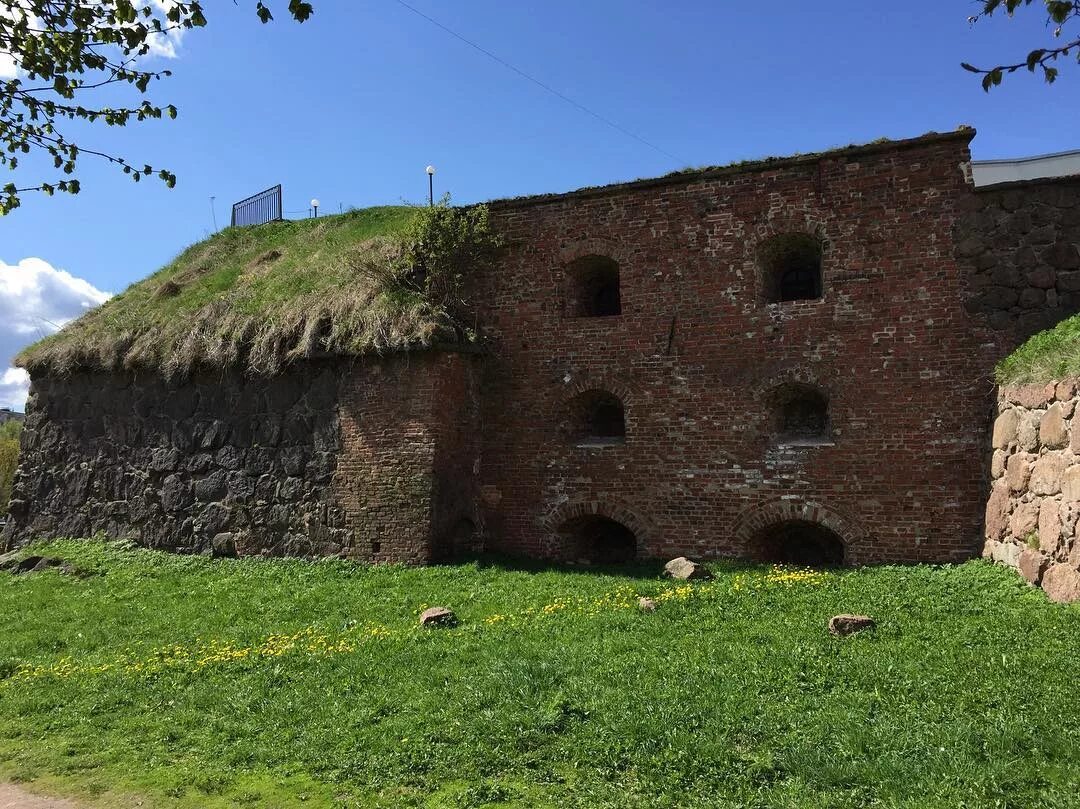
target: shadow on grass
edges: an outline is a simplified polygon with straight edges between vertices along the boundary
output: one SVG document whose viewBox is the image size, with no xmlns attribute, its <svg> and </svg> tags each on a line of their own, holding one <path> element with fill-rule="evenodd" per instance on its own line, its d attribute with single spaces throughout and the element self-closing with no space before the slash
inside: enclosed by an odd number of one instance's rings
<svg viewBox="0 0 1080 809">
<path fill-rule="evenodd" d="M 664 577 L 664 565 L 667 560 L 659 559 L 644 559 L 618 564 L 594 564 L 572 563 L 503 553 L 460 554 L 450 559 L 439 560 L 433 564 L 451 566 L 465 564 L 474 564 L 481 569 L 495 569 L 508 572 L 543 573 L 570 573 L 627 578 L 638 580 L 655 580 Z M 770 565 L 745 559 L 711 559 L 701 561 L 713 574 L 720 575 L 744 571 L 769 569 Z"/>
</svg>

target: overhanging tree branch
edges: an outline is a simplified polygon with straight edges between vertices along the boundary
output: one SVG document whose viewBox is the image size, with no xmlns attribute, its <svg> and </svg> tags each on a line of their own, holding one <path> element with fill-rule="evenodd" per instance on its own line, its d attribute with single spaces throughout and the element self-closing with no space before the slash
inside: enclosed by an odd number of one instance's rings
<svg viewBox="0 0 1080 809">
<path fill-rule="evenodd" d="M 102 122 L 109 126 L 125 126 L 131 121 L 177 117 L 175 105 L 160 106 L 143 97 L 140 103 L 98 108 L 73 102 L 79 94 L 111 85 L 130 85 L 140 96 L 146 96 L 152 83 L 171 76 L 171 70 L 152 71 L 139 69 L 138 59 L 152 55 L 155 44 L 184 31 L 207 25 L 201 2 L 175 0 L 161 4 L 140 0 L 0 0 L 0 68 L 8 61 L 15 69 L 14 77 L 0 78 L 0 166 L 12 172 L 21 170 L 17 156 L 39 149 L 53 157 L 54 167 L 69 175 L 75 173 L 79 156 L 90 155 L 118 166 L 135 181 L 155 173 L 169 188 L 176 184 L 175 174 L 146 165 L 140 170 L 118 155 L 81 147 L 64 136 L 57 126 L 64 121 Z M 0 188 L 0 216 L 20 206 L 22 193 L 79 193 L 81 183 L 73 178 L 20 185 L 12 181 Z M 313 12 L 311 4 L 302 0 L 288 0 L 288 12 L 297 22 L 304 22 Z M 255 13 L 263 24 L 274 19 L 269 7 L 260 0 L 256 4 Z"/>
<path fill-rule="evenodd" d="M 1066 42 L 1052 47 L 1040 48 L 1030 51 L 1024 60 L 1011 64 L 1003 64 L 987 68 L 980 68 L 966 62 L 961 63 L 961 67 L 970 72 L 982 75 L 982 87 L 986 91 L 995 86 L 1000 85 L 1005 75 L 1013 73 L 1024 68 L 1033 73 L 1041 69 L 1046 83 L 1053 83 L 1058 77 L 1059 69 L 1052 64 L 1075 53 L 1076 59 L 1080 63 L 1080 37 L 1071 39 L 1064 37 L 1064 27 L 1080 16 L 1080 0 L 1041 0 L 1047 11 L 1047 23 L 1053 30 L 1053 37 L 1058 40 L 1065 38 Z M 972 25 L 1002 9 L 1011 17 L 1022 7 L 1031 5 L 1035 0 L 982 0 L 983 10 L 967 19 Z"/>
</svg>

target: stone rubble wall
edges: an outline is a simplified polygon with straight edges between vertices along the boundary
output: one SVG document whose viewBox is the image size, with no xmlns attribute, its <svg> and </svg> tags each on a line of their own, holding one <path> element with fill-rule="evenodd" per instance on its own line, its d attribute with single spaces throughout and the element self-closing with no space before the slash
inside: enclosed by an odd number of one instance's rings
<svg viewBox="0 0 1080 809">
<path fill-rule="evenodd" d="M 1018 182 L 977 189 L 961 202 L 955 235 L 957 258 L 968 266 L 969 294 L 964 305 L 968 312 L 982 319 L 995 331 L 1004 354 L 1033 335 L 1080 311 L 1080 177 L 1071 177 Z"/>
<path fill-rule="evenodd" d="M 331 488 L 340 443 L 336 411 L 338 379 L 331 367 L 310 367 L 269 380 L 234 374 L 206 374 L 172 385 L 155 376 L 80 372 L 67 377 L 34 378 L 10 509 L 12 518 L 0 544 L 12 547 L 37 538 L 90 536 L 99 533 L 132 539 L 146 546 L 187 553 L 315 555 L 339 554 L 351 541 L 342 512 L 334 503 Z"/>
<path fill-rule="evenodd" d="M 1042 588 L 1053 601 L 1068 602 L 1080 599 L 1080 407 L 1080 380 L 1068 379 L 1054 383 L 1003 387 L 999 392 L 997 415 L 992 432 L 991 491 L 986 507 L 984 556 L 1018 570 L 1029 582 Z"/>
<path fill-rule="evenodd" d="M 459 436 L 476 428 L 459 422 L 461 408 L 438 395 L 445 387 L 471 385 L 471 361 L 442 351 L 364 361 L 326 359 L 299 363 L 271 379 L 232 372 L 205 373 L 173 384 L 151 374 L 84 372 L 65 377 L 34 377 L 7 526 L 0 538 L 0 549 L 6 550 L 39 539 L 104 534 L 169 551 L 223 555 L 341 556 L 369 562 L 426 562 L 434 556 L 442 524 L 436 524 L 448 478 L 465 493 L 479 463 L 474 453 L 450 470 L 437 465 L 439 452 L 458 452 Z M 467 502 L 457 506 L 468 517 Z"/>
</svg>

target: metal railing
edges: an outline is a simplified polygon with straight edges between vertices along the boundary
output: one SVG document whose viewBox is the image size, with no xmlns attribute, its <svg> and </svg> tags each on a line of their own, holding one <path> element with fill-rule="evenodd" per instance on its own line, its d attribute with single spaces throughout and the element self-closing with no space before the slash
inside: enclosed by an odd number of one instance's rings
<svg viewBox="0 0 1080 809">
<path fill-rule="evenodd" d="M 236 203 L 232 207 L 231 226 L 255 225 L 283 219 L 282 212 L 282 186 L 279 184 Z"/>
</svg>

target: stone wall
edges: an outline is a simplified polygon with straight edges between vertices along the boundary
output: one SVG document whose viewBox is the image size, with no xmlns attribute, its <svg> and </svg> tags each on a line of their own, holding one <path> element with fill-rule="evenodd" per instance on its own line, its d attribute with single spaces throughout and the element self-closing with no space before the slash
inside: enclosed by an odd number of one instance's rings
<svg viewBox="0 0 1080 809">
<path fill-rule="evenodd" d="M 1080 397 L 1080 380 L 1068 379 L 1057 383 L 1004 387 L 999 392 L 997 416 L 993 426 L 991 474 L 993 482 L 986 508 L 984 556 L 1016 569 L 1031 583 L 1042 587 L 1052 600 L 1065 602 L 1080 599 Z"/>
<path fill-rule="evenodd" d="M 976 189 L 961 204 L 956 233 L 957 255 L 969 268 L 970 293 L 965 303 L 967 310 L 985 320 L 993 330 L 1002 356 L 1031 336 L 1080 310 L 1080 177 L 1026 181 Z"/>
<path fill-rule="evenodd" d="M 340 443 L 335 408 L 338 382 L 333 367 L 303 369 L 268 381 L 236 375 L 204 375 L 172 386 L 151 375 L 80 373 L 67 378 L 34 378 L 23 437 L 20 465 L 14 485 L 8 543 L 39 536 L 88 536 L 98 532 L 133 538 L 148 546 L 186 552 L 252 553 L 262 551 L 296 555 L 340 553 L 350 542 L 340 510 L 334 507 L 330 489 Z"/>
<path fill-rule="evenodd" d="M 34 378 L 7 529 L 0 545 L 13 546 L 39 537 L 83 537 L 98 533 L 130 538 L 150 547 L 193 553 L 343 556 L 370 561 L 427 561 L 435 552 L 434 501 L 441 471 L 434 468 L 441 441 L 457 448 L 457 405 L 448 410 L 436 400 L 436 391 L 466 372 L 456 355 L 436 352 L 364 362 L 333 360 L 300 364 L 275 378 L 255 378 L 233 373 L 199 376 L 171 385 L 152 375 L 81 373 L 65 378 Z"/>
</svg>

